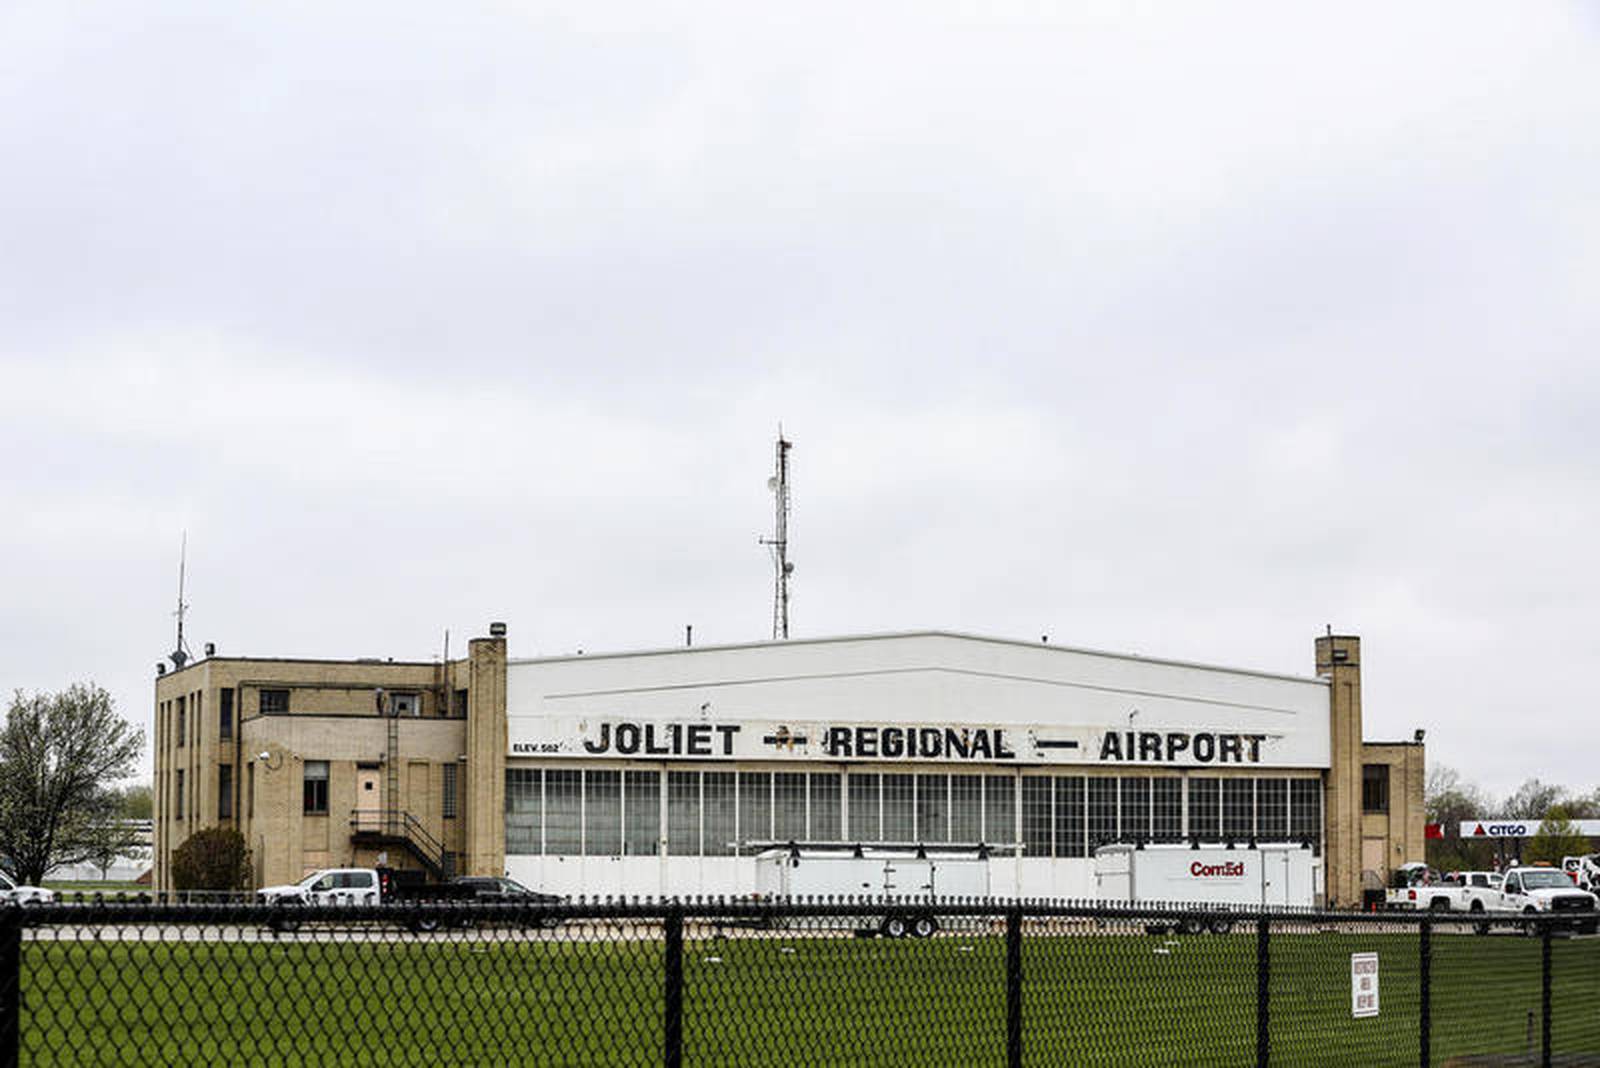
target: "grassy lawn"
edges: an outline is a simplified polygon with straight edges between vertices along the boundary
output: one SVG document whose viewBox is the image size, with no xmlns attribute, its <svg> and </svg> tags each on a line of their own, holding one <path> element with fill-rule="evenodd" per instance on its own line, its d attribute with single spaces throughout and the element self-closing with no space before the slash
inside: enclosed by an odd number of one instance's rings
<svg viewBox="0 0 1600 1068">
<path fill-rule="evenodd" d="M 49 942 L 24 946 L 23 1063 L 37 1064 L 654 1064 L 660 1062 L 663 947 L 657 942 L 338 941 L 339 935 L 308 933 L 276 943 Z M 999 937 L 946 934 L 927 942 L 813 938 L 691 939 L 685 946 L 684 1063 L 698 1065 L 892 1064 L 995 1065 L 1004 1064 L 1004 945 Z M 1172 940 L 1146 935 L 1029 936 L 1024 942 L 1024 1040 L 1027 1063 L 1123 1066 L 1162 1064 L 1233 1065 L 1253 1063 L 1255 1047 L 1255 941 L 1250 935 Z M 1411 935 L 1278 935 L 1272 941 L 1272 1061 L 1287 1065 L 1417 1064 L 1418 1057 L 1417 941 Z M 1507 936 L 1436 935 L 1433 941 L 1433 1062 L 1459 1054 L 1524 1050 L 1531 1008 L 1538 1047 L 1539 941 Z M 1558 940 L 1553 947 L 1556 1050 L 1600 1053 L 1600 940 Z M 1363 950 L 1380 953 L 1381 1014 L 1373 1019 L 1351 1019 L 1349 955 Z"/>
</svg>

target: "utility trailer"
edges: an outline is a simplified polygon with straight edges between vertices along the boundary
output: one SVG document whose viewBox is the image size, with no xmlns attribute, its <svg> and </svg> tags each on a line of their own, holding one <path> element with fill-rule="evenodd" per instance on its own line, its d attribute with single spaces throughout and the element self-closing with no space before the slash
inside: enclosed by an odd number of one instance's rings
<svg viewBox="0 0 1600 1068">
<path fill-rule="evenodd" d="M 1095 850 L 1095 875 L 1098 898 L 1111 902 L 1157 906 L 1191 906 L 1202 910 L 1231 909 L 1314 908 L 1323 888 L 1322 862 L 1306 844 L 1262 843 L 1247 845 L 1201 844 L 1136 844 L 1112 843 Z M 1216 934 L 1230 930 L 1233 922 L 1218 916 L 1203 924 L 1199 919 L 1183 920 L 1178 929 L 1194 934 L 1207 926 Z"/>
<path fill-rule="evenodd" d="M 955 899 L 988 898 L 990 890 L 989 848 L 981 846 L 928 846 L 792 845 L 765 849 L 755 857 L 757 898 L 763 900 L 841 899 L 867 903 L 875 908 L 872 917 L 853 917 L 854 922 L 867 924 L 864 930 L 894 938 L 932 936 L 939 928 L 938 903 Z"/>
</svg>

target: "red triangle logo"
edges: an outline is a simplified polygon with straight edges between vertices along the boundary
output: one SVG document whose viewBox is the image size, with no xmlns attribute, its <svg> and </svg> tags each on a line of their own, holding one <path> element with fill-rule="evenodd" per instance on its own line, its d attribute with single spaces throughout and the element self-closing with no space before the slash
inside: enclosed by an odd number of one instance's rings
<svg viewBox="0 0 1600 1068">
<path fill-rule="evenodd" d="M 1476 823 L 1473 835 L 1476 836 L 1483 836 L 1485 833 L 1483 825 L 1480 823 Z"/>
</svg>

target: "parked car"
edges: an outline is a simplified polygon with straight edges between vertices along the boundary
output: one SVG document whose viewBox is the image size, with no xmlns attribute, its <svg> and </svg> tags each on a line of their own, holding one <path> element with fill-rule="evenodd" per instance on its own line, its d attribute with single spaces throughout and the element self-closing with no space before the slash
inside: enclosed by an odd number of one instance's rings
<svg viewBox="0 0 1600 1068">
<path fill-rule="evenodd" d="M 0 871 L 0 904 L 16 903 L 21 904 L 42 904 L 54 902 L 56 898 L 55 892 L 49 889 L 27 885 L 18 885 L 5 871 Z"/>
<path fill-rule="evenodd" d="M 534 890 L 510 878 L 502 876 L 458 876 L 451 880 L 451 886 L 462 888 L 470 892 L 469 900 L 479 903 L 518 905 L 559 905 L 568 900 L 563 896 Z M 561 921 L 559 917 L 547 914 L 539 917 L 538 923 L 540 927 L 555 928 Z"/>
</svg>

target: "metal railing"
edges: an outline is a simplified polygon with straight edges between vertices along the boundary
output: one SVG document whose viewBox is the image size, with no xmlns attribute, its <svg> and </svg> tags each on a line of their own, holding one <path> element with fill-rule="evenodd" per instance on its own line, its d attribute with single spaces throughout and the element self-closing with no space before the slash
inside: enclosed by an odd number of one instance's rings
<svg viewBox="0 0 1600 1068">
<path fill-rule="evenodd" d="M 288 934 L 283 906 L 59 904 L 0 910 L 0 1064 L 274 1063 L 716 1065 L 947 1064 L 1007 1065 L 1600 1065 L 1600 939 L 1584 933 L 1600 921 L 1595 913 L 1514 916 L 1221 911 L 1116 907 L 1074 902 L 816 899 L 803 901 L 583 901 L 559 904 L 296 906 Z"/>
<path fill-rule="evenodd" d="M 350 824 L 352 838 L 370 837 L 375 840 L 404 847 L 424 866 L 432 877 L 438 880 L 446 880 L 455 874 L 450 852 L 443 841 L 432 834 L 423 823 L 405 810 L 393 809 L 356 809 L 351 812 Z"/>
</svg>

